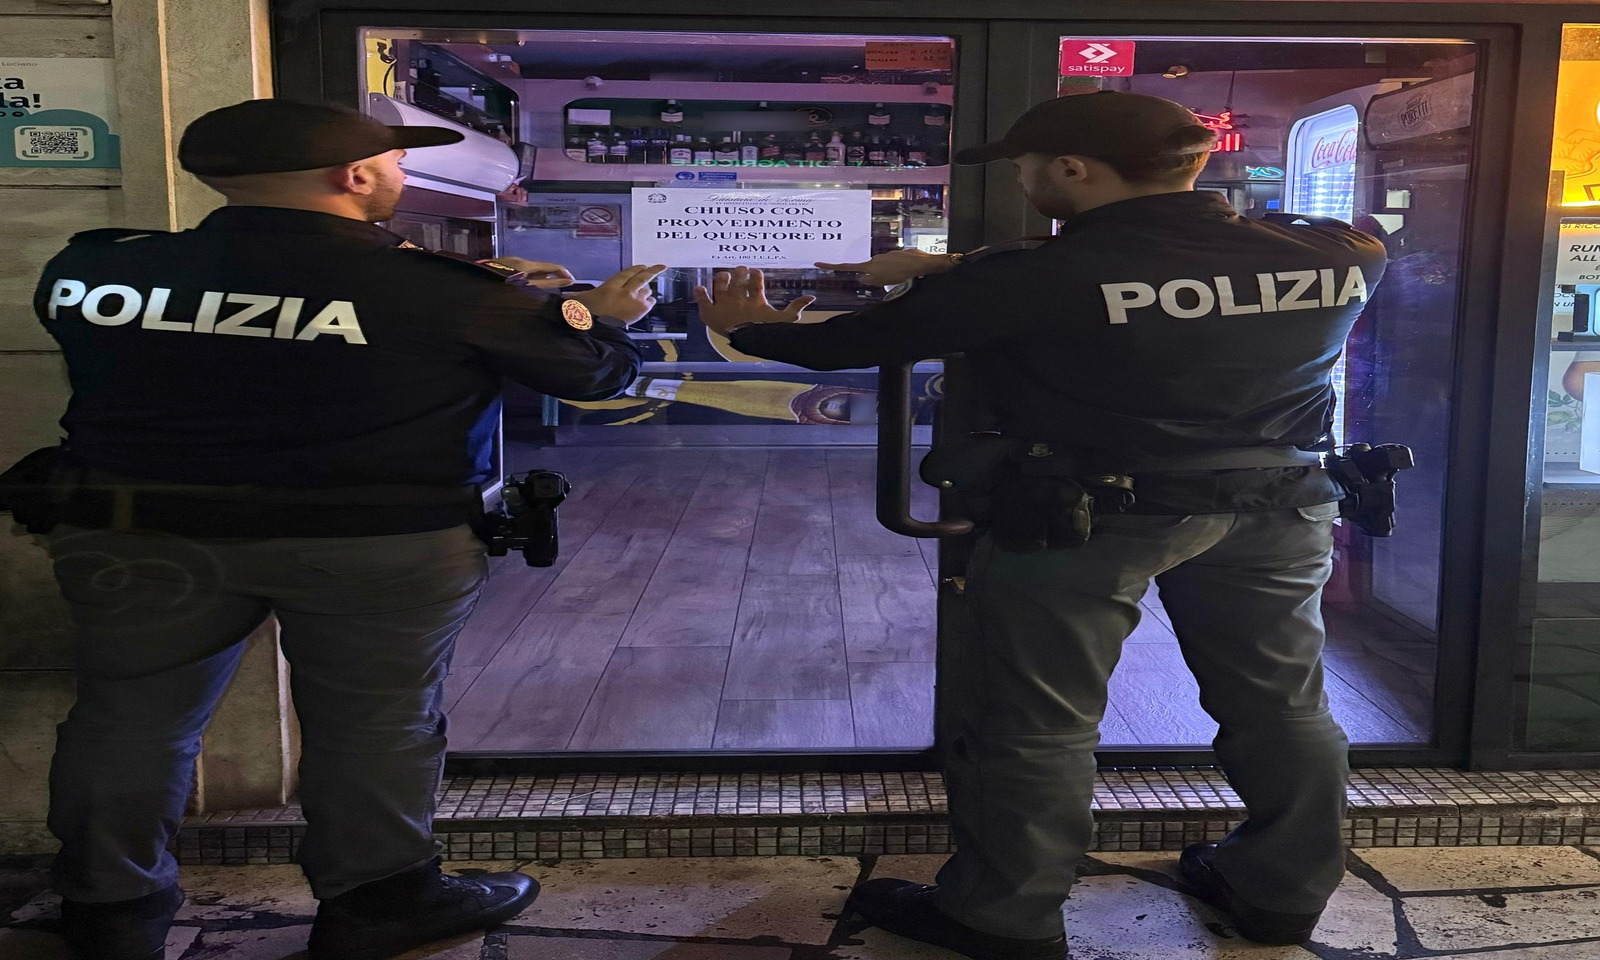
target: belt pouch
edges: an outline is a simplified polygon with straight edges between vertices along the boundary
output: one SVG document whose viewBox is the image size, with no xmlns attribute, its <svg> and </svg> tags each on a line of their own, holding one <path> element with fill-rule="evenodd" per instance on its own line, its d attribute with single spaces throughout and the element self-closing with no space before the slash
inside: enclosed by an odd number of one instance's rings
<svg viewBox="0 0 1600 960">
<path fill-rule="evenodd" d="M 1027 448 L 1026 443 L 997 434 L 984 432 L 942 440 L 920 461 L 919 474 L 924 483 L 938 488 L 954 499 L 957 513 L 979 522 L 986 520 L 991 510 L 996 485 L 1015 475 L 1015 457 Z"/>
</svg>

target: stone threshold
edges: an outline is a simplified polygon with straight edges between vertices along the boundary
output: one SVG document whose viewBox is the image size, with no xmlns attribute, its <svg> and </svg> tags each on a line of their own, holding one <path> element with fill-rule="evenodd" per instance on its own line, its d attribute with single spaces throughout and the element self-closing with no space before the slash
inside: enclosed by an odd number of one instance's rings
<svg viewBox="0 0 1600 960">
<path fill-rule="evenodd" d="M 666 857 L 947 853 L 951 849 L 943 781 L 937 772 L 875 773 L 669 773 L 445 778 L 440 794 L 435 831 L 447 860 L 537 860 Z M 1350 778 L 1345 840 L 1353 847 L 1482 846 L 1549 844 L 1600 845 L 1600 770 L 1473 772 L 1436 768 L 1359 769 Z M 1215 768 L 1114 768 L 1101 771 L 1094 793 L 1094 851 L 1177 850 L 1190 843 L 1220 839 L 1241 819 L 1242 804 Z M 184 864 L 262 864 L 291 862 L 306 825 L 297 805 L 279 808 L 220 812 L 189 818 L 180 832 L 177 854 Z"/>
</svg>

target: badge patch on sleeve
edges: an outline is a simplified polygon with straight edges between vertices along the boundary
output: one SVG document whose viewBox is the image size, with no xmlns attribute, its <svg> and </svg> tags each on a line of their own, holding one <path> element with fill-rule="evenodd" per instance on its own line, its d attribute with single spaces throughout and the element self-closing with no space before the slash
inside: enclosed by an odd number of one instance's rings
<svg viewBox="0 0 1600 960">
<path fill-rule="evenodd" d="M 571 328 L 581 331 L 586 331 L 592 328 L 594 324 L 592 313 L 586 306 L 575 300 L 565 300 L 561 309 L 564 320 Z"/>
</svg>

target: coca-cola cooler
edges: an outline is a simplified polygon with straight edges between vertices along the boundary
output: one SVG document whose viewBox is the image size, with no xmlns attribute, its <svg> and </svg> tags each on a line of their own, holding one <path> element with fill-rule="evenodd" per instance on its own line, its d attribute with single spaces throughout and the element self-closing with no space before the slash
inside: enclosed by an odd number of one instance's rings
<svg viewBox="0 0 1600 960">
<path fill-rule="evenodd" d="M 1283 209 L 1285 213 L 1334 218 L 1351 223 L 1357 218 L 1357 166 L 1362 157 L 1358 145 L 1362 113 L 1371 97 L 1382 89 L 1378 84 L 1348 91 L 1303 107 L 1292 119 L 1287 139 Z M 1347 358 L 1341 358 L 1332 375 L 1338 398 L 1333 431 L 1336 443 L 1345 444 L 1345 424 Z"/>
</svg>

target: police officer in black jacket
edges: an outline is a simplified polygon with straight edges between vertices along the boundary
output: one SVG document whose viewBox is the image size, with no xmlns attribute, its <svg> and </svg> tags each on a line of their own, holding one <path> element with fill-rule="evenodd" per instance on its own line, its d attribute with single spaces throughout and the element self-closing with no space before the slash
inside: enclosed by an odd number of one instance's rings
<svg viewBox="0 0 1600 960">
<path fill-rule="evenodd" d="M 50 826 L 62 842 L 55 869 L 66 935 L 82 959 L 155 960 L 183 895 L 169 847 L 185 810 L 202 729 L 242 655 L 242 642 L 270 613 L 277 615 L 303 737 L 300 798 L 308 825 L 299 858 L 321 905 L 310 936 L 316 960 L 378 960 L 426 941 L 502 922 L 533 901 L 538 886 L 520 873 L 457 878 L 440 873 L 430 821 L 446 743 L 441 693 L 454 642 L 485 580 L 485 551 L 470 526 L 490 462 L 502 377 L 564 399 L 610 399 L 636 378 L 641 357 L 621 328 L 649 311 L 654 267 L 629 268 L 593 290 L 564 297 L 506 283 L 519 270 L 429 253 L 374 225 L 394 214 L 405 177 L 397 163 L 406 151 L 460 141 L 446 128 L 392 128 L 343 108 L 259 99 L 210 112 L 188 127 L 178 151 L 182 166 L 225 195 L 229 203 L 186 232 L 115 230 L 83 233 L 47 265 L 36 296 L 37 316 L 63 348 L 74 393 L 63 421 L 70 490 L 47 544 L 78 629 L 78 700 L 60 731 L 51 779 Z"/>
<path fill-rule="evenodd" d="M 978 634 L 944 682 L 961 705 L 961 730 L 946 760 L 956 852 L 931 887 L 885 878 L 857 887 L 850 905 L 881 928 L 980 958 L 1061 958 L 1064 948 L 1061 908 L 1091 834 L 1090 800 L 1107 683 L 1152 577 L 1200 687 L 1203 707 L 1219 722 L 1216 754 L 1250 814 L 1223 842 L 1186 849 L 1179 870 L 1195 892 L 1223 912 L 1245 937 L 1270 944 L 1305 941 L 1342 875 L 1347 740 L 1328 710 L 1323 688 L 1321 592 L 1331 570 L 1332 526 L 1341 492 L 1306 449 L 1325 441 L 1333 364 L 1385 265 L 1381 243 L 1344 225 L 1271 223 L 1242 218 L 1217 194 L 1193 189 L 1214 138 L 1185 108 L 1160 98 L 1104 91 L 1052 100 L 1027 111 L 1001 141 L 960 154 L 958 163 L 1010 160 L 1032 205 L 1061 222 L 1059 235 L 1036 248 L 963 259 L 896 250 L 861 264 L 820 264 L 861 270 L 869 283 L 912 282 L 881 305 L 814 325 L 794 325 L 805 298 L 777 311 L 766 302 L 759 272 L 740 267 L 697 293 L 703 320 L 744 353 L 819 369 L 853 368 L 964 352 L 1002 437 L 998 464 L 981 486 L 990 506 L 967 579 Z"/>
</svg>

